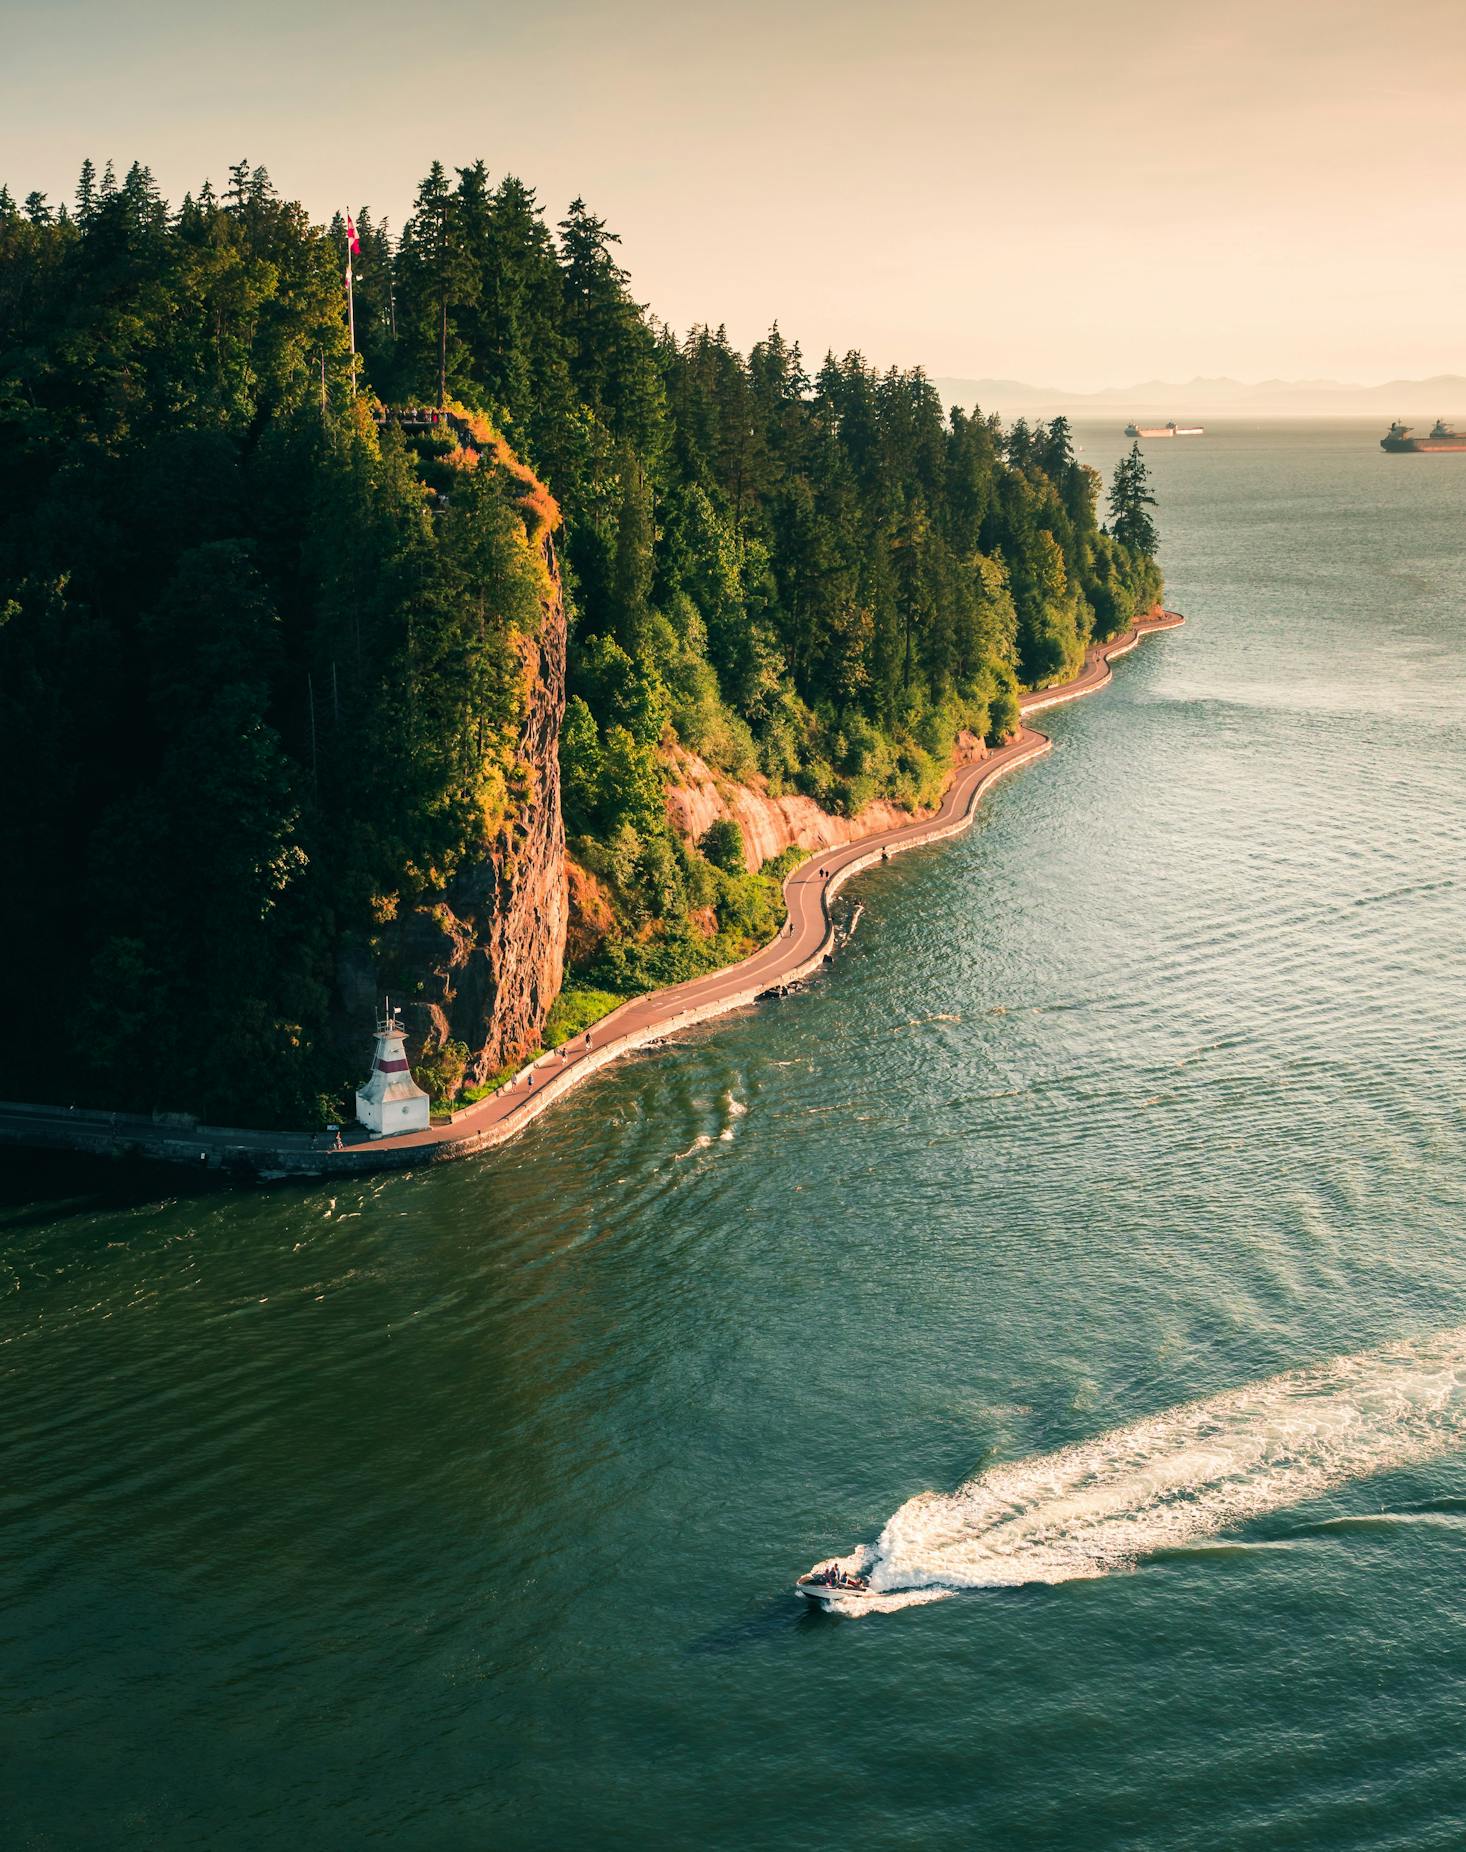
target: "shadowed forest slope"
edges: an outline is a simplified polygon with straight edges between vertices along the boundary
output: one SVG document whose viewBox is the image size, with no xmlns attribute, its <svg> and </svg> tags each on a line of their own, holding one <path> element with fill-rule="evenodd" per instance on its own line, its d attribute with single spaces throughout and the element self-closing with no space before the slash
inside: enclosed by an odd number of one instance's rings
<svg viewBox="0 0 1466 1852">
<path fill-rule="evenodd" d="M 1139 453 L 1121 463 L 1102 525 L 1098 477 L 1075 459 L 1063 419 L 1032 427 L 945 410 L 921 371 L 875 371 L 856 353 L 811 366 L 776 327 L 745 356 L 706 326 L 676 336 L 635 301 L 608 228 L 578 199 L 554 227 L 521 181 L 433 166 L 399 235 L 359 212 L 353 364 L 343 294 L 346 222 L 319 227 L 245 163 L 171 208 L 140 165 L 120 180 L 87 164 L 66 206 L 0 191 L 0 838 L 8 878 L 0 932 L 18 1041 L 36 1094 L 261 1122 L 315 1123 L 338 1115 L 360 1070 L 373 993 L 387 987 L 408 1006 L 420 1076 L 438 1100 L 453 1100 L 626 991 L 684 976 L 739 953 L 777 924 L 777 866 L 750 873 L 736 824 L 721 820 L 694 844 L 669 819 L 665 790 L 679 745 L 724 776 L 849 814 L 875 798 L 930 803 L 944 782 L 959 733 L 998 740 L 1015 724 L 1015 689 L 1055 679 L 1160 593 Z M 405 427 L 380 417 L 383 407 L 455 407 L 454 423 Z M 571 986 L 556 1002 L 566 950 L 567 836 Z"/>
</svg>

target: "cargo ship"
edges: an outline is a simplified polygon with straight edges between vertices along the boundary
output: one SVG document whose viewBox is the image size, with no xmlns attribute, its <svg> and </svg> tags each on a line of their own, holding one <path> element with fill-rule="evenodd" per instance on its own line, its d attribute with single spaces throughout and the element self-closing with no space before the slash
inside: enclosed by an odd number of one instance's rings
<svg viewBox="0 0 1466 1852">
<path fill-rule="evenodd" d="M 1438 418 L 1430 433 L 1424 437 L 1410 436 L 1411 427 L 1395 421 L 1386 436 L 1380 440 L 1380 447 L 1388 453 L 1409 453 L 1466 451 L 1466 436 L 1457 432 L 1443 420 Z"/>
<path fill-rule="evenodd" d="M 1140 426 L 1133 422 L 1125 426 L 1125 435 L 1134 438 L 1159 438 L 1197 436 L 1204 434 L 1204 427 L 1197 425 L 1179 425 L 1174 421 L 1170 421 L 1163 426 Z"/>
</svg>

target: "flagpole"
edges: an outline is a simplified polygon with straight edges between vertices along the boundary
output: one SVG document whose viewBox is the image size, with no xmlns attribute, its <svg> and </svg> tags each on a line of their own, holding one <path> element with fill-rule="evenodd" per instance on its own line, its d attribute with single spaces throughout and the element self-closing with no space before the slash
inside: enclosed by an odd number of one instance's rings
<svg viewBox="0 0 1466 1852">
<path fill-rule="evenodd" d="M 349 246 L 346 270 L 346 284 L 348 300 L 348 316 L 350 351 L 350 392 L 353 399 L 356 395 L 354 311 L 354 276 Z"/>
</svg>

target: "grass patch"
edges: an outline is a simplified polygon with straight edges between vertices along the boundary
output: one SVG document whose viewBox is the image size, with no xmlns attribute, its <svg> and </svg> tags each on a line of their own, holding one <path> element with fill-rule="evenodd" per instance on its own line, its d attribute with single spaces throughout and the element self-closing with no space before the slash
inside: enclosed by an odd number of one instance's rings
<svg viewBox="0 0 1466 1852">
<path fill-rule="evenodd" d="M 566 987 L 556 999 L 549 1012 L 543 1031 L 543 1042 L 546 1047 L 555 1048 L 581 1034 L 619 1005 L 625 999 L 608 991 L 592 988 Z"/>
<path fill-rule="evenodd" d="M 505 1067 L 482 1083 L 462 1090 L 458 1095 L 454 1105 L 459 1109 L 479 1102 L 494 1092 L 520 1069 L 516 1064 Z"/>
</svg>

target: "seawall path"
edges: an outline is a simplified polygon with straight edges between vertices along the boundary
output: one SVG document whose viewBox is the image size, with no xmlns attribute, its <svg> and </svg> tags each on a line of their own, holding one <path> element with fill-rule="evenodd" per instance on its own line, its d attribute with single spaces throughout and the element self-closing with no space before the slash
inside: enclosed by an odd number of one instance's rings
<svg viewBox="0 0 1466 1852">
<path fill-rule="evenodd" d="M 1158 611 L 1107 643 L 1091 646 L 1081 671 L 1068 682 L 1020 696 L 1021 726 L 1012 739 L 980 761 L 958 768 L 935 814 L 810 856 L 783 883 L 789 917 L 779 936 L 740 963 L 627 1001 L 564 1049 L 539 1056 L 492 1095 L 421 1132 L 374 1139 L 351 1127 L 340 1151 L 324 1136 L 197 1125 L 189 1120 L 0 1102 L 0 1143 L 142 1156 L 264 1176 L 357 1173 L 462 1158 L 510 1139 L 578 1083 L 636 1048 L 800 982 L 822 968 L 834 949 L 834 928 L 828 903 L 841 886 L 856 874 L 908 849 L 950 838 L 968 828 L 981 795 L 1000 778 L 1051 750 L 1048 737 L 1027 724 L 1033 715 L 1093 693 L 1111 680 L 1110 663 L 1149 635 L 1177 627 L 1185 620 L 1176 613 Z"/>
</svg>

